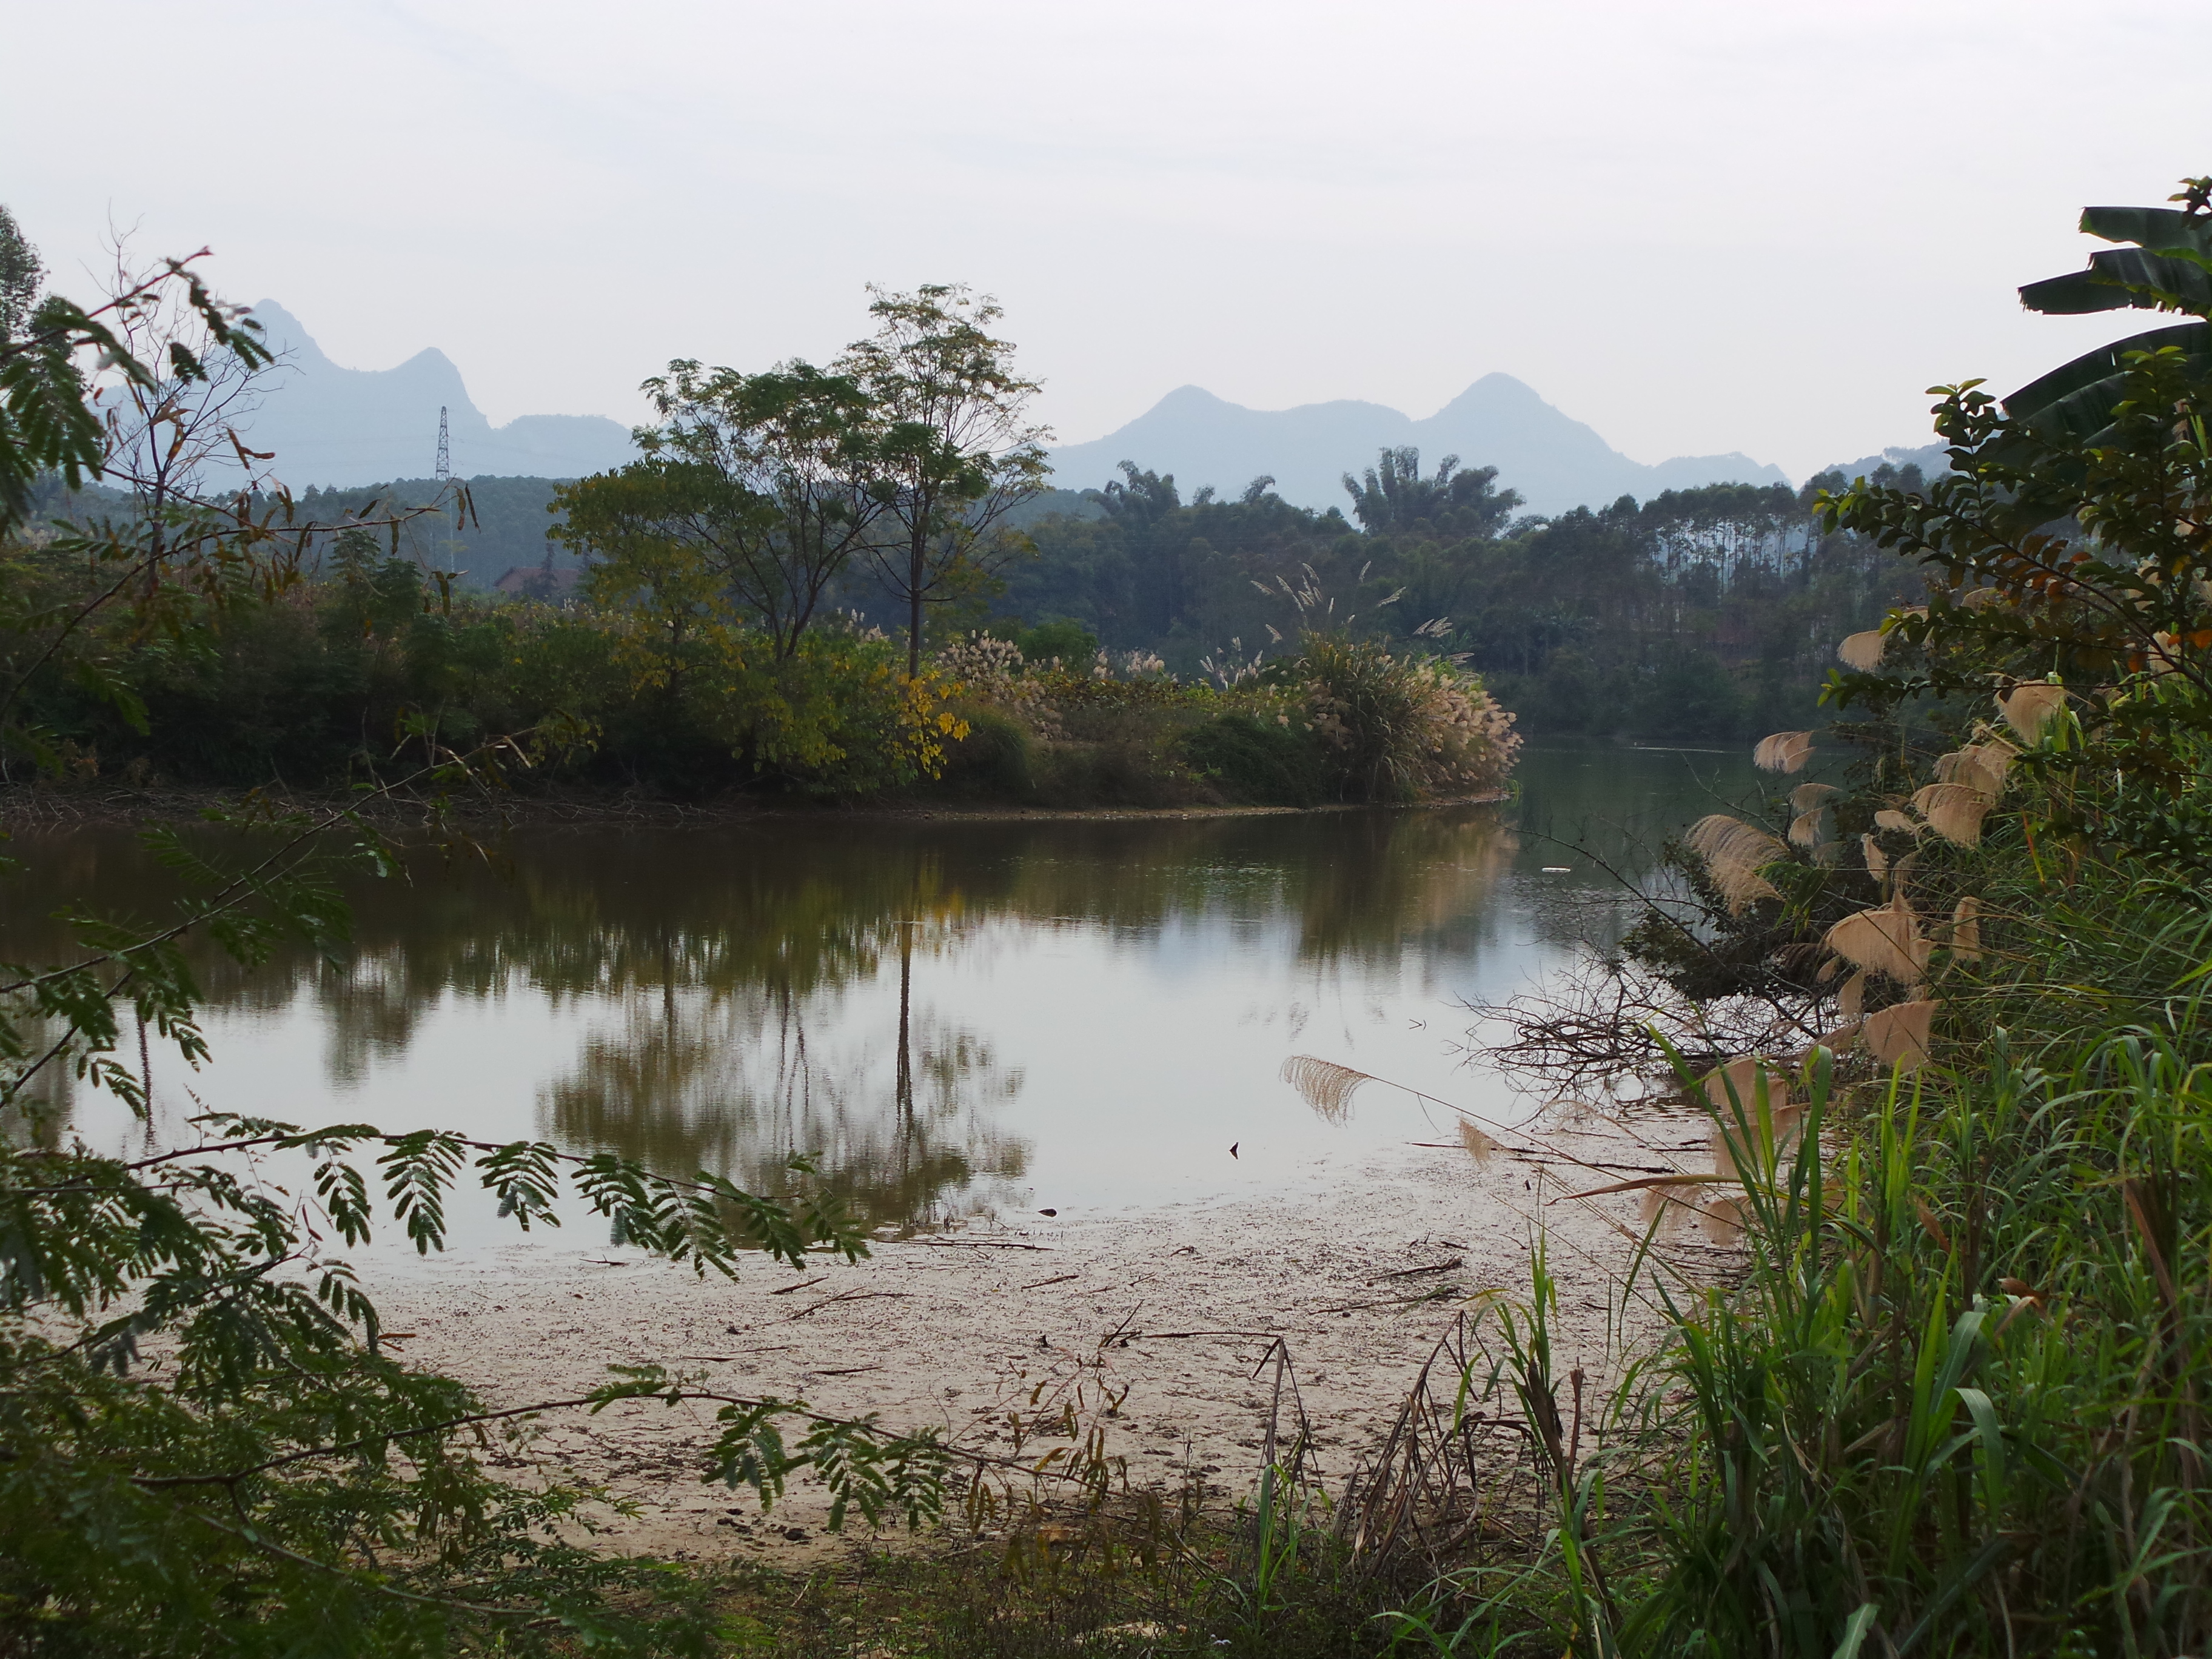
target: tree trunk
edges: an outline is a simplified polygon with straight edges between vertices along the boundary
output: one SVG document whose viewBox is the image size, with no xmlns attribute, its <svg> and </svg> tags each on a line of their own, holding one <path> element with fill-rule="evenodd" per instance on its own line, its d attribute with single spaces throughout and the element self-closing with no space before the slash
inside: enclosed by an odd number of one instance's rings
<svg viewBox="0 0 2212 1659">
<path fill-rule="evenodd" d="M 918 534 L 910 547 L 908 586 L 909 617 L 908 679 L 918 678 L 921 661 L 924 607 L 924 587 L 927 563 L 926 541 Z"/>
<path fill-rule="evenodd" d="M 900 939 L 900 990 L 896 1089 L 896 1106 L 901 1133 L 903 1158 L 913 1122 L 914 1107 L 914 1088 L 910 1038 L 910 1003 L 914 921 L 902 921 L 898 923 Z"/>
</svg>

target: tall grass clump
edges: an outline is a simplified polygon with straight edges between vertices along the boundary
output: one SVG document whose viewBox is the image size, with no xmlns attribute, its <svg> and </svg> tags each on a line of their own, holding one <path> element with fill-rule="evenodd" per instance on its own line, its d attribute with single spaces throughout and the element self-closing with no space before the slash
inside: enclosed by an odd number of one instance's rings
<svg viewBox="0 0 2212 1659">
<path fill-rule="evenodd" d="M 1644 1537 L 1622 1541 L 1662 1568 L 1621 1633 L 1635 1650 L 1656 1653 L 2032 1652 L 2176 1654 L 2201 1651 L 2206 1635 L 2209 1535 L 2199 1388 L 2212 1331 L 2206 1068 L 2185 1062 L 2171 1032 L 2112 1033 L 2054 1068 L 2028 1063 L 1998 1040 L 1980 1076 L 1913 1086 L 1893 1076 L 1832 1159 L 1821 1149 L 1830 1060 L 1819 1056 L 1805 1136 L 1786 1164 L 1748 1163 L 1743 1282 L 1672 1303 L 1677 1339 L 1665 1369 L 1679 1406 L 1657 1408 L 1647 1426 L 1680 1437 L 1652 1485 Z"/>
<path fill-rule="evenodd" d="M 1408 801 L 1432 795 L 1469 795 L 1502 787 L 1519 746 L 1511 715 L 1497 708 L 1477 679 L 1443 659 L 1395 652 L 1381 642 L 1316 632 L 1305 635 L 1295 665 L 1338 793 L 1343 799 L 1376 802 Z"/>
<path fill-rule="evenodd" d="M 1998 1037 L 1974 1076 L 1926 1073 L 1850 1081 L 1828 1049 L 1711 1108 L 1732 1181 L 1721 1204 L 1742 1229 L 1738 1270 L 1716 1285 L 1664 1269 L 1649 1233 L 1615 1291 L 1662 1315 L 1657 1347 L 1624 1356 L 1603 1401 L 1552 1357 L 1559 1286 L 1539 1245 L 1529 1300 L 1490 1307 L 1488 1346 L 1462 1362 L 1453 1432 L 1517 1425 L 1536 1480 L 1535 1527 L 1514 1553 L 1449 1568 L 1396 1615 L 1400 1641 L 1436 1652 L 1492 1652 L 1516 1629 L 1573 1654 L 1828 1656 L 1860 1653 L 2190 1655 L 2212 1635 L 2212 1511 L 2205 1475 L 2203 1378 L 2212 1349 L 2212 1067 L 2185 1057 L 2198 1032 L 2195 1006 L 2169 1028 L 2124 1030 L 2035 1060 Z"/>
</svg>

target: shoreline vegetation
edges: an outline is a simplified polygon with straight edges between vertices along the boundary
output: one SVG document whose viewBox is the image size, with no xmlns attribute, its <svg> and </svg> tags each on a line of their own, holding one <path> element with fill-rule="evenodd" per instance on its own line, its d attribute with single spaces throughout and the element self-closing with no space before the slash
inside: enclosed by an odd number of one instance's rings
<svg viewBox="0 0 2212 1659">
<path fill-rule="evenodd" d="M 207 1116 L 205 1145 L 103 1157 L 42 1108 L 58 1070 L 145 1110 L 130 1039 L 204 1054 L 188 933 L 251 968 L 287 939 L 335 951 L 346 922 L 328 871 L 398 867 L 385 811 L 588 762 L 706 794 L 763 775 L 825 800 L 893 797 L 1401 804 L 1504 787 L 1519 738 L 1444 626 L 1355 630 L 1358 584 L 1315 562 L 1243 581 L 1289 607 L 1279 657 L 1208 664 L 1202 684 L 1061 620 L 1005 636 L 974 614 L 1022 568 L 1012 513 L 1038 484 L 1042 440 L 990 304 L 951 287 L 876 296 L 877 332 L 833 362 L 751 375 L 672 364 L 641 463 L 566 490 L 563 537 L 592 556 L 584 613 L 456 607 L 368 524 L 327 526 L 332 574 L 308 584 L 304 534 L 246 493 L 220 505 L 183 487 L 177 457 L 216 453 L 223 393 L 266 364 L 248 322 L 170 261 L 90 312 L 17 283 L 0 319 L 0 529 L 9 535 L 0 753 L 55 778 L 257 781 L 306 710 L 316 760 L 272 775 L 369 785 L 343 806 L 244 805 L 275 841 L 228 866 L 158 827 L 149 842 L 198 892 L 157 932 L 64 910 L 75 954 L 0 977 L 0 1645 L 64 1654 L 779 1653 L 1000 1656 L 1562 1652 L 1580 1658 L 2202 1656 L 2212 1629 L 2212 179 L 2189 179 L 2164 207 L 2088 209 L 2091 266 L 2021 291 L 2033 311 L 2179 313 L 1996 399 L 1972 380 L 1936 392 L 1943 477 L 1833 481 L 1810 504 L 1891 598 L 1873 625 L 1805 633 L 1837 659 L 1810 717 L 1759 740 L 1766 796 L 1689 827 L 1626 937 L 1492 1018 L 1507 1035 L 1488 1054 L 1553 1104 L 1510 1127 L 1463 1123 L 1455 1148 L 1530 1196 L 1528 1243 L 1506 1283 L 1411 1287 L 1465 1262 L 1373 1261 L 1386 1205 L 1341 1219 L 1367 1295 L 1315 1310 L 1336 1320 L 1432 1309 L 1397 1405 L 1353 1427 L 1350 1476 L 1310 1429 L 1289 1340 L 1260 1318 L 1152 1331 L 1100 1304 L 1058 1379 L 1024 1337 L 1001 1414 L 964 1439 L 945 1403 L 902 1421 L 777 1387 L 765 1324 L 511 1405 L 417 1364 L 339 1251 L 390 1228 L 434 1254 L 456 1186 L 481 1187 L 522 1231 L 567 1208 L 710 1285 L 738 1261 L 857 1265 L 872 1241 L 802 1156 L 760 1191 L 550 1144 Z M 608 1497 L 544 1446 L 553 1412 L 620 1422 L 649 1409 L 695 1431 L 657 1463 L 765 1513 L 805 1481 L 833 1532 L 848 1521 L 998 1547 L 781 1580 L 589 1547 L 586 1522 Z M 1129 1387 L 1117 1358 L 1138 1341 L 1235 1343 L 1250 1485 L 1151 1478 L 1112 1449 Z M 1493 574 L 1531 557 L 1486 470 L 1420 478 L 1411 459 L 1354 488 L 1365 531 L 1458 514 Z M 27 530 L 34 484 L 128 478 L 131 514 Z M 1303 1054 L 1282 1074 L 1325 1117 L 1378 1078 Z M 1608 592 L 1680 614 L 1720 577 L 1637 566 Z M 842 574 L 867 568 L 896 601 L 898 635 L 833 613 Z M 1136 473 L 1102 514 L 1208 512 Z M 854 1315 L 822 1377 L 869 1370 L 873 1319 Z M 1591 1110 L 1638 1145 L 1593 1158 L 1570 1140 Z M 1656 659 L 1582 678 L 1583 692 L 1663 681 Z M 1045 1246 L 951 1235 L 898 1245 L 921 1254 Z M 1635 545 L 1589 514 L 1573 528 L 1625 560 Z M 1731 731 L 1741 700 L 1678 729 Z"/>
<path fill-rule="evenodd" d="M 1180 679 L 1144 655 L 1086 651 L 1072 669 L 1057 653 L 1066 630 L 1031 630 L 1030 644 L 1054 653 L 1033 664 L 1016 641 L 976 633 L 933 653 L 909 677 L 892 640 L 848 626 L 812 630 L 781 659 L 750 629 L 732 623 L 708 641 L 641 642 L 622 610 L 428 604 L 410 564 L 387 559 L 381 576 L 402 598 L 380 622 L 355 570 L 319 580 L 294 577 L 274 604 L 187 610 L 171 637 L 140 638 L 127 618 L 83 629 L 40 658 L 16 698 L 26 716 L 5 757 L 9 769 L 52 793 L 204 787 L 315 799 L 491 743 L 507 796 L 725 806 L 994 805 L 1087 810 L 1386 804 L 1496 793 L 1509 775 L 1519 738 L 1477 678 L 1443 657 L 1334 631 L 1306 630 L 1294 649 L 1214 681 Z M 66 607 L 72 587 L 65 568 L 53 572 L 46 601 Z"/>
<path fill-rule="evenodd" d="M 1164 821 L 1328 813 L 1443 810 L 1509 804 L 1513 792 L 1503 790 L 1387 804 L 1340 802 L 1309 805 L 1210 805 L 1067 807 L 895 799 L 856 802 L 765 799 L 748 796 L 702 802 L 630 797 L 603 792 L 445 798 L 442 814 L 454 822 L 529 829 L 630 824 L 672 827 L 821 819 L 1029 822 Z M 123 828 L 199 823 L 238 808 L 236 792 L 102 787 L 97 783 L 58 787 L 36 783 L 0 786 L 0 825 L 30 830 L 94 824 Z M 351 798 L 336 792 L 261 791 L 283 816 L 343 808 Z M 397 823 L 420 823 L 423 802 L 397 799 L 369 809 Z"/>
</svg>

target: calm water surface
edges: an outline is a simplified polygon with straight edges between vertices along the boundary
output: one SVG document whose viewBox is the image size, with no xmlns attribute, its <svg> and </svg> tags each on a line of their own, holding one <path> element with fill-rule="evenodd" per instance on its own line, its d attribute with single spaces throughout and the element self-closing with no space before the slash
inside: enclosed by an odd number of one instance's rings
<svg viewBox="0 0 2212 1659">
<path fill-rule="evenodd" d="M 519 832 L 497 867 L 420 864 L 410 880 L 355 887 L 356 950 L 335 966 L 295 951 L 249 975 L 206 964 L 212 1063 L 194 1073 L 155 1053 L 151 1131 L 95 1097 L 63 1103 L 77 1132 L 110 1149 L 189 1137 L 184 1121 L 201 1109 L 549 1139 L 571 1150 L 615 1148 L 678 1174 L 704 1168 L 771 1188 L 786 1155 L 811 1152 L 873 1222 L 904 1224 L 957 1214 L 1144 1206 L 1322 1182 L 1347 1158 L 1438 1133 L 1411 1097 L 1368 1087 L 1345 1122 L 1321 1121 L 1278 1076 L 1286 1056 L 1316 1054 L 1509 1121 L 1523 1109 L 1498 1079 L 1466 1063 L 1469 1001 L 1500 1000 L 1538 982 L 1581 940 L 1614 937 L 1631 915 L 1612 879 L 1570 842 L 1632 869 L 1665 832 L 1746 794 L 1753 776 L 1737 754 L 1591 746 L 1528 752 L 1512 806 L 1171 821 L 986 823 L 781 820 L 732 829 Z M 66 894 L 144 919 L 161 915 L 172 884 L 127 834 L 21 836 L 27 878 L 6 884 L 0 948 L 18 961 L 60 948 L 44 909 Z"/>
</svg>

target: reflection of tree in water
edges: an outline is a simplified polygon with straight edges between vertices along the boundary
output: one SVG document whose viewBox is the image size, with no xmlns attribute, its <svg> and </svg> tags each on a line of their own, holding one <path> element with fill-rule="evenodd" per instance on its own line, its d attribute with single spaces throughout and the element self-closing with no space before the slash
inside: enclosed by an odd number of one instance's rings
<svg viewBox="0 0 2212 1659">
<path fill-rule="evenodd" d="M 404 951 L 388 947 L 359 951 L 349 961 L 321 963 L 315 990 L 328 1019 L 325 1063 L 331 1082 L 343 1087 L 363 1081 L 375 1060 L 404 1053 L 430 1002 L 420 987 L 412 983 Z"/>
<path fill-rule="evenodd" d="M 1440 941 L 1484 917 L 1483 899 L 1507 868 L 1514 847 L 1512 838 L 1487 811 L 1468 815 L 1429 811 L 1345 814 L 1333 858 L 1316 863 L 1288 898 L 1300 914 L 1300 955 L 1310 961 L 1372 960 L 1396 956 L 1409 946 Z"/>
<path fill-rule="evenodd" d="M 553 1133 L 564 1143 L 617 1149 L 665 1170 L 714 1170 L 754 1191 L 781 1190 L 786 1161 L 795 1153 L 814 1156 L 830 1186 L 871 1223 L 912 1224 L 944 1209 L 972 1212 L 1005 1203 L 1027 1166 L 1028 1146 L 993 1121 L 994 1108 L 1018 1096 L 1023 1077 L 1000 1066 L 986 1039 L 913 1009 L 913 923 L 903 924 L 899 1025 L 850 1036 L 856 1020 L 836 987 L 801 993 L 788 986 L 714 990 L 667 978 L 658 987 L 633 986 L 621 996 L 616 1023 L 592 1032 L 573 1068 L 544 1093 Z"/>
<path fill-rule="evenodd" d="M 936 824 L 821 819 L 727 829 L 519 833 L 493 863 L 448 865 L 425 853 L 407 883 L 346 880 L 356 948 L 336 964 L 289 945 L 253 974 L 203 950 L 193 957 L 212 1011 L 279 1015 L 311 1006 L 325 1022 L 327 1077 L 341 1087 L 405 1051 L 440 1003 L 535 996 L 585 1036 L 548 1095 L 558 1134 L 641 1153 L 664 1169 L 715 1167 L 758 1181 L 790 1151 L 816 1151 L 886 1218 L 909 1217 L 935 1193 L 980 1193 L 1018 1176 L 1027 1153 L 988 1128 L 984 1107 L 1017 1086 L 998 1074 L 985 1033 L 950 1031 L 922 1014 L 931 961 L 975 945 L 987 926 L 1080 927 L 1141 939 L 1179 925 L 1229 926 L 1317 966 L 1413 967 L 1471 951 L 1489 927 L 1485 899 L 1512 845 L 1494 812 L 1471 809 L 1179 820 Z M 126 836 L 98 830 L 19 840 L 33 890 L 87 892 L 102 909 L 160 917 L 174 899 L 175 880 Z M 68 947 L 43 911 L 0 915 L 0 956 L 52 961 Z M 902 1074 L 897 1011 L 884 1006 L 860 1032 L 848 996 L 896 963 L 908 987 Z M 536 1073 L 549 1058 L 531 1051 L 514 1060 Z"/>
</svg>

